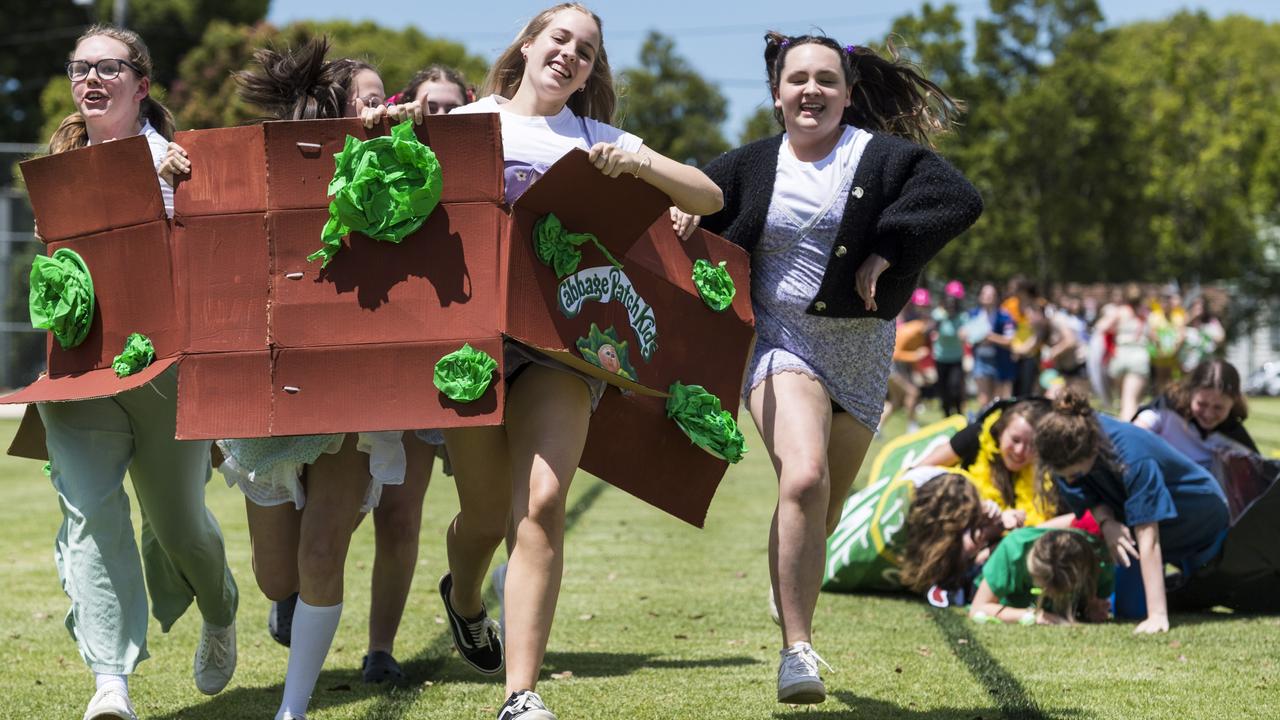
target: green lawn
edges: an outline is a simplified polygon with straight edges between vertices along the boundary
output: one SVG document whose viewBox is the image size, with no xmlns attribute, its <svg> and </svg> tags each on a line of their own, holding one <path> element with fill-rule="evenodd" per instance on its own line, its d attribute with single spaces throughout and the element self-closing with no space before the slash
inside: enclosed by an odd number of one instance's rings
<svg viewBox="0 0 1280 720">
<path fill-rule="evenodd" d="M 814 709 L 782 707 L 773 701 L 779 634 L 766 616 L 766 536 L 776 483 L 755 433 L 744 426 L 752 453 L 726 477 L 703 531 L 691 528 L 588 476 L 579 477 L 571 502 L 565 585 L 540 691 L 561 718 L 908 718 L 914 720 L 1018 718 L 1277 718 L 1280 710 L 1280 618 L 1237 618 L 1229 615 L 1175 616 L 1169 635 L 1137 638 L 1129 623 L 1067 629 L 975 626 L 957 611 L 936 611 L 908 597 L 823 595 L 817 614 L 815 645 L 836 670 L 826 674 L 831 697 Z M 456 504 L 451 479 L 437 478 L 427 497 L 420 572 L 396 651 L 417 684 L 401 691 L 363 686 L 357 669 L 364 649 L 373 535 L 367 523 L 358 532 L 350 555 L 345 617 L 312 705 L 311 719 L 494 718 L 502 683 L 473 674 L 453 653 L 433 586 L 444 568 L 442 531 Z M 0 718 L 80 718 L 93 684 L 61 622 L 67 606 L 52 563 L 52 542 L 59 520 L 58 504 L 38 463 L 0 457 L 0 536 L 7 596 L 0 608 Z M 253 584 L 242 497 L 215 477 L 208 498 L 226 533 L 231 562 L 241 587 L 240 666 L 230 688 L 211 700 L 195 691 L 189 672 L 200 620 L 192 611 L 166 636 L 153 626 L 150 660 L 142 664 L 130 687 L 143 718 L 271 718 L 276 708 L 287 655 L 265 632 L 266 603 Z M 1280 401 L 1254 401 L 1250 427 L 1268 455 L 1280 451 Z M 0 427 L 6 443 L 16 424 L 7 420 Z M 886 434 L 901 430 L 900 416 Z"/>
</svg>

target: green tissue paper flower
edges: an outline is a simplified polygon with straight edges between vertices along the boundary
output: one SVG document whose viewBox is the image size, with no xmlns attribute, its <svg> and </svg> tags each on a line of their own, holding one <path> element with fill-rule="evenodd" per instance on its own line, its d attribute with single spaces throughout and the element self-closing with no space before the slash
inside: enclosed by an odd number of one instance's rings
<svg viewBox="0 0 1280 720">
<path fill-rule="evenodd" d="M 397 243 L 420 228 L 439 202 L 442 192 L 442 177 L 439 163 L 434 152 L 415 137 L 411 119 L 392 128 L 391 135 L 361 141 L 349 135 L 342 151 L 335 155 L 335 174 L 328 187 L 328 194 L 333 197 L 329 207 L 330 217 L 322 232 L 323 248 L 308 256 L 308 260 L 322 259 L 325 267 L 341 248 L 341 238 L 354 230 L 374 239 Z"/>
<path fill-rule="evenodd" d="M 71 249 L 60 248 L 50 256 L 39 255 L 34 259 L 30 274 L 29 311 L 31 322 L 34 327 L 51 331 L 63 349 L 71 349 L 82 343 L 90 332 L 95 307 L 92 279 L 83 259 Z"/>
<path fill-rule="evenodd" d="M 735 285 L 732 278 L 726 269 L 727 261 L 721 261 L 717 267 L 704 259 L 698 259 L 693 266 L 693 281 L 706 305 L 719 313 L 730 307 L 736 293 Z"/>
<path fill-rule="evenodd" d="M 536 254 L 541 261 L 555 270 L 559 279 L 576 272 L 583 256 L 577 247 L 589 241 L 593 243 L 613 266 L 619 269 L 623 267 L 605 248 L 592 233 L 573 233 L 566 231 L 559 220 L 552 212 L 535 223 L 533 231 Z"/>
<path fill-rule="evenodd" d="M 472 348 L 469 344 L 465 344 L 462 348 L 441 358 L 435 366 L 433 383 L 442 393 L 455 402 L 470 403 L 484 394 L 490 385 L 493 373 L 497 368 L 496 360 L 483 351 Z"/>
<path fill-rule="evenodd" d="M 139 333 L 133 333 L 128 336 L 123 352 L 113 359 L 112 367 L 119 378 L 127 377 L 150 365 L 154 360 L 155 356 L 154 347 L 149 338 Z"/>
<path fill-rule="evenodd" d="M 719 399 L 698 385 L 685 385 L 677 381 L 669 389 L 669 397 L 666 404 L 667 416 L 675 420 L 677 424 L 694 443 L 718 458 L 734 463 L 740 461 L 746 452 L 744 438 L 731 414 L 727 411 L 722 410 Z"/>
</svg>

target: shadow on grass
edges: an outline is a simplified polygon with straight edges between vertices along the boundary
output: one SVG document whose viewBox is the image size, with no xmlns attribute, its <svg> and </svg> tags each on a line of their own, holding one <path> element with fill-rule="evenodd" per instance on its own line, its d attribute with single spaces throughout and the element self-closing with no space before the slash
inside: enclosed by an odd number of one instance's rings
<svg viewBox="0 0 1280 720">
<path fill-rule="evenodd" d="M 995 659 L 978 641 L 970 631 L 970 623 L 965 615 L 952 609 L 931 609 L 931 618 L 946 638 L 947 645 L 996 704 L 997 716 L 1010 720 L 1048 720 L 1052 718 L 1074 718 L 1085 717 L 1082 712 L 1076 709 L 1056 710 L 1051 715 L 1043 711 L 1018 680 Z M 957 717 L 962 716 L 924 714 L 919 716 L 928 718 Z M 981 713 L 966 716 L 971 718 L 982 717 Z M 986 717 L 993 717 L 988 709 Z M 917 718 L 914 714 L 905 717 Z"/>
<path fill-rule="evenodd" d="M 693 659 L 684 659 L 637 653 L 560 652 L 547 654 L 541 676 L 544 680 L 549 674 L 568 671 L 576 678 L 623 676 L 642 669 L 683 669 L 690 670 L 710 668 L 741 667 L 760 664 L 759 660 L 745 656 L 735 656 Z"/>
<path fill-rule="evenodd" d="M 949 707 L 920 710 L 901 706 L 887 701 L 859 696 L 847 691 L 837 691 L 832 695 L 843 707 L 835 706 L 830 697 L 826 704 L 815 706 L 791 706 L 786 710 L 776 711 L 772 716 L 778 720 L 802 719 L 807 720 L 993 720 L 1020 716 L 1007 714 L 994 707 L 981 707 L 969 708 Z M 1076 711 L 1055 712 L 1045 717 L 1067 720 L 1084 717 Z"/>
</svg>

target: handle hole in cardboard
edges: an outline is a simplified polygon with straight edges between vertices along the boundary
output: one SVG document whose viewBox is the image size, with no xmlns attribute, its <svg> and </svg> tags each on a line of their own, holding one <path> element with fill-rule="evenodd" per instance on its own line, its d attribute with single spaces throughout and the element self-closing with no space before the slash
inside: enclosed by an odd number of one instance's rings
<svg viewBox="0 0 1280 720">
<path fill-rule="evenodd" d="M 322 144 L 316 143 L 304 142 L 298 141 L 296 145 L 302 155 L 310 157 L 318 157 L 320 154 L 323 147 Z"/>
<path fill-rule="evenodd" d="M 285 393 L 291 394 L 296 394 L 300 392 L 300 387 L 286 385 L 282 388 Z"/>
</svg>

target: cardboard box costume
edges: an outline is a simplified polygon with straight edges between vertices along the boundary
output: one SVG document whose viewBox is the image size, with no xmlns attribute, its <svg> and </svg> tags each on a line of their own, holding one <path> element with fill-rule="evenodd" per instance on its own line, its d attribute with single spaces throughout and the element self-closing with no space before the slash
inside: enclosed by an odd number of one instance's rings
<svg viewBox="0 0 1280 720">
<path fill-rule="evenodd" d="M 156 184 L 145 139 L 127 139 L 23 163 L 31 200 L 50 252 L 64 246 L 79 252 L 92 273 L 98 303 L 87 340 L 69 351 L 48 343 L 48 375 L 0 402 L 51 402 L 106 396 L 139 386 L 180 362 L 177 428 L 181 440 L 496 425 L 503 421 L 502 342 L 510 337 L 622 390 L 607 392 L 593 416 L 581 468 L 682 519 L 699 526 L 727 463 L 692 445 L 666 414 L 665 395 L 674 382 L 703 385 L 735 416 L 753 323 L 748 293 L 740 291 L 721 313 L 707 307 L 692 280 L 696 260 L 722 263 L 738 289 L 749 288 L 749 256 L 725 240 L 701 230 L 682 243 L 670 227 L 667 196 L 638 178 L 605 178 L 580 150 L 563 157 L 509 209 L 503 201 L 503 156 L 497 115 L 429 117 L 414 131 L 435 153 L 443 172 L 443 197 L 422 227 L 399 244 L 380 243 L 353 232 L 327 266 L 309 261 L 329 215 L 326 190 L 347 134 L 362 139 L 387 134 L 387 125 L 367 130 L 355 119 L 271 122 L 247 127 L 181 132 L 175 139 L 192 157 L 192 175 L 177 184 L 173 223 L 166 221 L 159 194 L 136 191 Z M 453 402 L 431 383 L 434 364 L 466 343 L 499 361 L 495 382 L 472 403 Z M 539 258 L 533 241 L 535 224 L 552 212 L 567 232 L 593 234 L 606 251 L 583 242 L 577 267 L 563 276 Z M 153 341 L 156 361 L 133 375 L 117 378 L 111 361 L 135 331 Z M 31 456 L 34 434 L 24 431 L 12 451 Z"/>
</svg>

